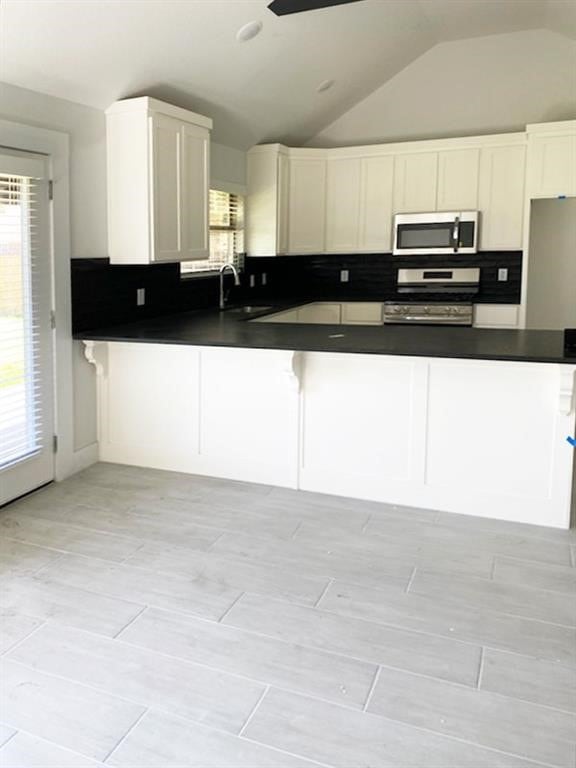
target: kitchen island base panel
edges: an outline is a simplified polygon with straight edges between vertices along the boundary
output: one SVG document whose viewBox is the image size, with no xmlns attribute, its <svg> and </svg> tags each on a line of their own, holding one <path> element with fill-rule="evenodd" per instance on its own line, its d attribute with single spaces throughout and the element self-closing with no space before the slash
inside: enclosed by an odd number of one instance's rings
<svg viewBox="0 0 576 768">
<path fill-rule="evenodd" d="M 100 460 L 267 484 L 394 504 L 562 528 L 569 528 L 575 451 L 565 439 L 575 428 L 574 396 L 576 365 L 314 352 L 89 341 L 86 354 L 98 368 L 99 438 Z"/>
</svg>

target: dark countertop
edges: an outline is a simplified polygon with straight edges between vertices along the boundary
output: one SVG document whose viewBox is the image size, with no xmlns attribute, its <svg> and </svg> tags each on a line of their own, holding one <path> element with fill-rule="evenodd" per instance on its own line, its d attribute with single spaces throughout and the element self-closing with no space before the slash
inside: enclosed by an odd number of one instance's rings
<svg viewBox="0 0 576 768">
<path fill-rule="evenodd" d="M 87 340 L 146 343 L 162 343 L 198 346 L 212 346 L 369 354 L 562 363 L 576 365 L 576 357 L 565 357 L 563 350 L 563 333 L 558 331 L 485 329 L 451 326 L 447 327 L 386 325 L 380 326 L 361 326 L 266 323 L 247 322 L 252 317 L 257 317 L 258 313 L 246 315 L 232 308 L 222 312 L 215 310 L 192 311 L 141 320 L 127 324 L 76 332 L 73 338 Z M 289 306 L 275 304 L 274 312 Z"/>
</svg>

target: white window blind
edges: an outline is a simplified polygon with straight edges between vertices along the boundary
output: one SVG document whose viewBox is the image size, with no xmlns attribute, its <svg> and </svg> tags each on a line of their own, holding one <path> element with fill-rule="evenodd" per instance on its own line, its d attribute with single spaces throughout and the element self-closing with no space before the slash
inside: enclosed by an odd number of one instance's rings
<svg viewBox="0 0 576 768">
<path fill-rule="evenodd" d="M 220 270 L 221 265 L 230 264 L 239 267 L 244 248 L 244 202 L 241 196 L 218 190 L 209 190 L 209 245 L 210 255 L 208 259 L 181 263 L 181 274 Z"/>
<path fill-rule="evenodd" d="M 38 315 L 38 291 L 36 261 L 38 253 L 38 237 L 36 215 L 38 185 L 33 177 L 0 173 L 0 470 L 42 451 L 42 402 Z"/>
</svg>

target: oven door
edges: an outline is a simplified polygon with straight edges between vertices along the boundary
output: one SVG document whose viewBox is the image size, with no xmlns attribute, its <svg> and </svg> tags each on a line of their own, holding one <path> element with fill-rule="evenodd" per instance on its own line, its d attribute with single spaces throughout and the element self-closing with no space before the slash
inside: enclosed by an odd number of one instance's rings
<svg viewBox="0 0 576 768">
<path fill-rule="evenodd" d="M 394 221 L 394 246 L 393 251 L 394 255 L 455 254 L 467 254 L 476 253 L 477 225 L 478 214 L 474 211 L 469 212 L 450 212 L 426 214 L 396 214 Z"/>
</svg>

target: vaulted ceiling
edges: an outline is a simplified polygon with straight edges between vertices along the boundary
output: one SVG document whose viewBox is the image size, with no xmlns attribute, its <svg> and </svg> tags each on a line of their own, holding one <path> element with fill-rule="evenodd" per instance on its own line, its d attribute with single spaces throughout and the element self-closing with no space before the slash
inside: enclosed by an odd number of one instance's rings
<svg viewBox="0 0 576 768">
<path fill-rule="evenodd" d="M 545 28 L 576 38 L 576 3 L 572 0 L 369 0 L 278 18 L 267 9 L 268 0 L 2 0 L 0 7 L 0 81 L 103 109 L 115 100 L 136 95 L 152 95 L 210 116 L 215 120 L 214 140 L 242 149 L 262 141 L 306 142 L 438 43 L 515 31 Z M 236 31 L 250 21 L 262 21 L 262 32 L 250 42 L 237 42 Z M 335 80 L 332 88 L 318 93 L 318 87 L 324 80 Z"/>
</svg>

